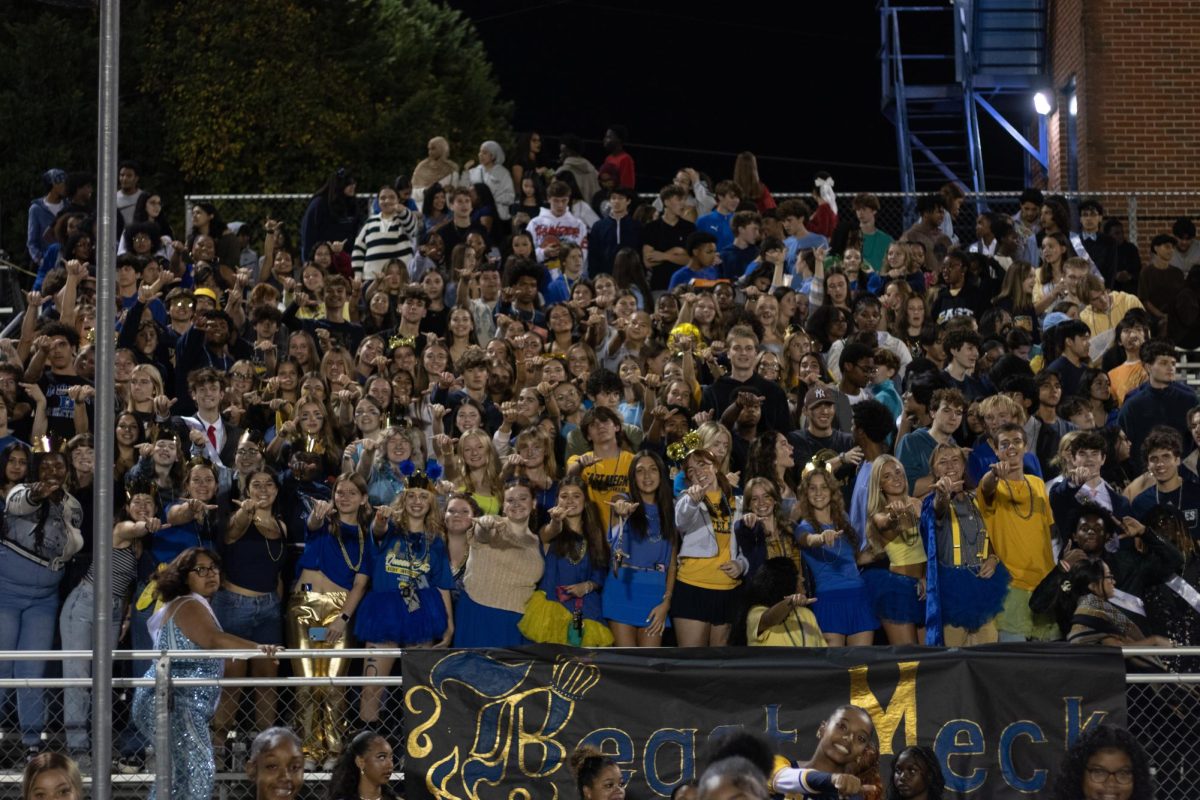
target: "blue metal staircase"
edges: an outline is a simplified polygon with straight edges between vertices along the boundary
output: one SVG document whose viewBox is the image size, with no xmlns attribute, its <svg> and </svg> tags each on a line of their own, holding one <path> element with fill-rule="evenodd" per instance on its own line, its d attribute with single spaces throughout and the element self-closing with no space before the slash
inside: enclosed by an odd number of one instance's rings
<svg viewBox="0 0 1200 800">
<path fill-rule="evenodd" d="M 1016 110 L 1028 118 L 1028 96 L 1046 84 L 1046 0 L 957 0 L 941 5 L 893 0 L 880 0 L 882 112 L 895 124 L 903 191 L 912 193 L 930 191 L 951 180 L 975 192 L 985 192 L 986 182 L 979 126 L 982 111 L 998 123 L 1035 160 L 1047 165 L 1045 141 L 1034 147 L 1005 115 Z"/>
</svg>

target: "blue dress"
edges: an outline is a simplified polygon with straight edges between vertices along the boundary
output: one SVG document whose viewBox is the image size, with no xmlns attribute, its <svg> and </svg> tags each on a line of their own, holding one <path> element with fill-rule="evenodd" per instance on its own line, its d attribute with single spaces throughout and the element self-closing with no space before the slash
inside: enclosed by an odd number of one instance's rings
<svg viewBox="0 0 1200 800">
<path fill-rule="evenodd" d="M 215 768 L 210 728 L 222 691 L 215 681 L 223 676 L 224 662 L 220 658 L 173 659 L 170 667 L 172 678 L 201 678 L 214 680 L 214 684 L 207 686 L 175 688 L 171 691 L 170 731 L 171 753 L 171 800 L 209 800 L 213 795 Z M 153 687 L 138 687 L 135 692 L 133 715 L 138 728 L 150 741 L 154 741 L 156 706 Z M 173 614 L 159 633 L 154 647 L 173 651 L 202 649 L 178 628 Z M 143 677 L 155 678 L 153 666 Z M 148 799 L 155 800 L 155 791 L 152 786 Z M 175 603 L 187 602 L 189 598 L 182 598 Z"/>
<path fill-rule="evenodd" d="M 639 628 L 647 625 L 650 612 L 662 602 L 666 587 L 666 579 L 671 557 L 671 544 L 661 534 L 661 523 L 658 506 L 646 503 L 643 507 L 647 521 L 647 536 L 639 537 L 626 521 L 618 530 L 610 545 L 616 570 L 615 575 L 607 576 L 602 597 L 603 617 L 609 620 Z M 666 627 L 672 626 L 668 617 Z"/>
</svg>

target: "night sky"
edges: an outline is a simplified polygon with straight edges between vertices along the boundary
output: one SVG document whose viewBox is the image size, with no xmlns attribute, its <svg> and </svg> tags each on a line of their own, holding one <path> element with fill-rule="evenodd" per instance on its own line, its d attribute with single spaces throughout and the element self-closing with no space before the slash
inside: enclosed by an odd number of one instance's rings
<svg viewBox="0 0 1200 800">
<path fill-rule="evenodd" d="M 837 191 L 897 191 L 899 184 L 894 126 L 880 112 L 879 19 L 874 0 L 843 0 L 825 5 L 814 2 L 747 2 L 716 4 L 615 0 L 531 0 L 499 3 L 494 0 L 449 0 L 474 21 L 492 61 L 504 97 L 515 104 L 515 130 L 536 129 L 547 137 L 572 132 L 584 139 L 586 155 L 598 162 L 603 156 L 599 141 L 608 123 L 624 123 L 629 131 L 628 149 L 637 161 L 639 190 L 647 192 L 669 181 L 678 167 L 691 165 L 718 180 L 731 176 L 735 153 L 749 149 L 757 154 L 761 179 L 775 191 L 808 190 L 814 172 L 823 168 L 834 174 Z M 1003 159 L 985 138 L 991 188 L 1013 187 L 998 176 L 1020 174 L 1020 158 Z"/>
</svg>

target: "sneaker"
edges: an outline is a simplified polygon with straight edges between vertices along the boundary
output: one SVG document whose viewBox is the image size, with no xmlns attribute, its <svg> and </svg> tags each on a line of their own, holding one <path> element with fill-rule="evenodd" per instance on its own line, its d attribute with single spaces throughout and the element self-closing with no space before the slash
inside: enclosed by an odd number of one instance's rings
<svg viewBox="0 0 1200 800">
<path fill-rule="evenodd" d="M 125 775 L 133 775 L 140 774 L 143 770 L 144 764 L 143 759 L 139 756 L 123 756 L 116 761 L 116 772 Z"/>
<path fill-rule="evenodd" d="M 331 756 L 326 759 L 325 760 L 322 765 L 322 771 L 326 773 L 331 773 L 336 765 L 336 758 Z"/>
<path fill-rule="evenodd" d="M 27 764 L 46 749 L 42 744 L 26 747 L 25 756 L 25 763 Z"/>
<path fill-rule="evenodd" d="M 315 760 L 311 757 L 307 757 L 304 761 L 304 773 L 315 773 L 317 770 L 317 765 Z"/>
<path fill-rule="evenodd" d="M 71 758 L 76 764 L 81 773 L 88 774 L 92 773 L 93 764 L 90 752 L 84 751 L 76 752 L 70 754 Z"/>
</svg>

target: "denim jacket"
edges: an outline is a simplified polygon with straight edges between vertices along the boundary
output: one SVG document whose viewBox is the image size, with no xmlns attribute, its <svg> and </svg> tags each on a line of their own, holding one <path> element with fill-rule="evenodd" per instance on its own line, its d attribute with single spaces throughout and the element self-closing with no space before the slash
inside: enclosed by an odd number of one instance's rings
<svg viewBox="0 0 1200 800">
<path fill-rule="evenodd" d="M 61 502 L 46 500 L 38 502 L 31 499 L 33 485 L 26 483 L 15 486 L 9 493 L 6 500 L 4 542 L 25 557 L 44 561 L 44 566 L 56 571 L 61 571 L 68 560 L 83 548 L 83 538 L 80 529 L 83 517 L 82 507 L 76 498 L 64 492 Z M 37 548 L 36 533 L 40 509 L 45 502 L 50 504 L 43 528 L 42 546 Z"/>
</svg>

